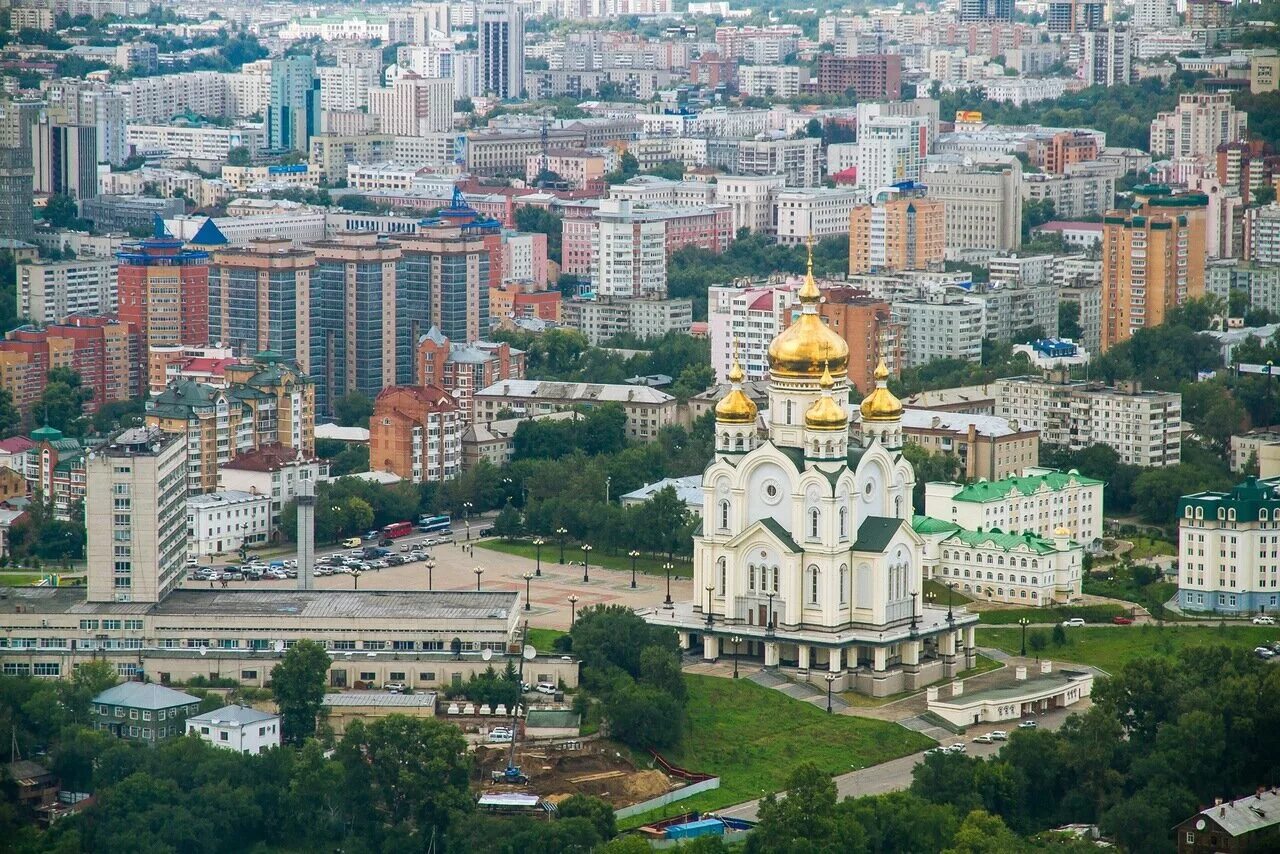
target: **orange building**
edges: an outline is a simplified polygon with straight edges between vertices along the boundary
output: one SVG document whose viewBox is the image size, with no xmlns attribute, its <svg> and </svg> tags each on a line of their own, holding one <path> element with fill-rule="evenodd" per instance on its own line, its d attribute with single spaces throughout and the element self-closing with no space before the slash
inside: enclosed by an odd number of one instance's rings
<svg viewBox="0 0 1280 854">
<path fill-rule="evenodd" d="M 510 283 L 489 290 L 489 309 L 491 318 L 500 319 L 509 317 L 532 318 L 556 322 L 560 322 L 562 297 L 558 290 L 545 291 L 522 287 Z"/>
<path fill-rule="evenodd" d="M 470 344 L 452 342 L 434 327 L 418 340 L 415 352 L 415 378 L 418 385 L 438 387 L 449 393 L 461 410 L 461 418 L 465 422 L 470 420 L 473 396 L 476 391 L 503 380 L 525 378 L 526 354 L 506 343 L 477 342 Z"/>
<path fill-rule="evenodd" d="M 1102 328 L 1101 345 L 1103 350 L 1129 339 L 1135 330 L 1162 325 L 1170 308 L 1204 294 L 1205 236 L 1207 196 L 1197 193 L 1174 194 L 1166 185 L 1146 185 L 1134 188 L 1135 201 L 1131 209 L 1110 211 L 1104 218 L 1102 249 Z"/>
<path fill-rule="evenodd" d="M 54 368 L 66 368 L 76 372 L 81 378 L 82 386 L 93 393 L 85 407 L 86 413 L 96 412 L 104 403 L 129 400 L 137 385 L 138 361 L 133 339 L 127 326 L 111 317 L 73 314 L 63 323 L 42 327 L 23 326 L 13 330 L 0 343 L 0 387 L 10 393 L 16 406 L 24 415 L 41 396 L 47 384 L 47 373 Z"/>
<path fill-rule="evenodd" d="M 1079 131 L 1064 131 L 1054 135 L 1050 139 L 1041 141 L 1033 148 L 1031 160 L 1036 165 L 1053 174 L 1064 174 L 1068 166 L 1076 163 L 1097 160 L 1099 153 L 1097 137 L 1090 133 Z"/>
<path fill-rule="evenodd" d="M 893 194 L 869 204 L 855 207 L 850 214 L 849 268 L 850 274 L 908 270 L 940 269 L 944 261 L 945 245 L 945 213 L 943 200 L 925 198 L 922 191 L 913 189 L 899 192 L 895 187 Z"/>
<path fill-rule="evenodd" d="M 461 467 L 461 439 L 463 428 L 459 407 L 450 394 L 438 386 L 424 385 L 403 385 L 386 388 L 375 399 L 374 412 L 370 420 L 370 470 L 389 472 L 413 483 L 445 481 L 456 477 Z"/>
</svg>

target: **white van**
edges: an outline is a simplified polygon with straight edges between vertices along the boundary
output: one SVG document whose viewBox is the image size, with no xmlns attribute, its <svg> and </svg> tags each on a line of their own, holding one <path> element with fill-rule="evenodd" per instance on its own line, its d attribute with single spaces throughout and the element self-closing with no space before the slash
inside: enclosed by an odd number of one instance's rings
<svg viewBox="0 0 1280 854">
<path fill-rule="evenodd" d="M 554 683 L 548 682 L 539 682 L 535 688 L 536 692 L 546 695 L 555 695 L 557 691 L 557 687 Z"/>
</svg>

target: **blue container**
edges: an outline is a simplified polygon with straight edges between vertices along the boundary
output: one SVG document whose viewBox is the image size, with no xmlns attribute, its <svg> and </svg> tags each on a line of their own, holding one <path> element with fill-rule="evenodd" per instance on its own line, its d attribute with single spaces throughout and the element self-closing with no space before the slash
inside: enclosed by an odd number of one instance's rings
<svg viewBox="0 0 1280 854">
<path fill-rule="evenodd" d="M 724 836 L 724 824 L 718 819 L 711 818 L 672 826 L 667 828 L 666 835 L 668 839 L 690 839 L 705 836 Z"/>
</svg>

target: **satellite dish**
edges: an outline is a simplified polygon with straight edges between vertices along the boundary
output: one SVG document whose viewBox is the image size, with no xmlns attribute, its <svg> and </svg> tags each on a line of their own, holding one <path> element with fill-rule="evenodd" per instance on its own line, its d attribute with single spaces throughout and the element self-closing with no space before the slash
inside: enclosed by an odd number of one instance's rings
<svg viewBox="0 0 1280 854">
<path fill-rule="evenodd" d="M 537 651 L 533 645 L 525 645 L 522 651 L 523 659 L 532 660 L 537 656 Z"/>
<path fill-rule="evenodd" d="M 486 648 L 482 652 L 482 660 L 487 661 L 485 662 L 492 660 L 493 653 L 491 649 Z"/>
</svg>

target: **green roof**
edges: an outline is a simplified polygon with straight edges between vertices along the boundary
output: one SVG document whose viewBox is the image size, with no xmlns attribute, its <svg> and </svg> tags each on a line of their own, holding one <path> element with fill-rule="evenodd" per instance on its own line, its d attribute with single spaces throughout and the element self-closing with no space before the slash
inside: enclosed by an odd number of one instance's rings
<svg viewBox="0 0 1280 854">
<path fill-rule="evenodd" d="M 781 524 L 771 517 L 764 517 L 760 521 L 788 550 L 794 553 L 799 553 L 804 550 L 795 542 L 790 533 Z"/>
<path fill-rule="evenodd" d="M 984 481 L 968 484 L 953 496 L 955 501 L 982 502 L 1002 500 L 1016 490 L 1023 495 L 1031 495 L 1046 487 L 1055 492 L 1072 485 L 1101 485 L 1103 481 L 1085 477 L 1073 470 L 1066 473 L 1056 471 L 1041 475 L 1011 477 L 995 481 Z"/>
<path fill-rule="evenodd" d="M 895 517 L 888 517 L 868 516 L 859 527 L 857 539 L 851 547 L 852 551 L 875 553 L 883 552 L 902 525 L 903 520 Z"/>
<path fill-rule="evenodd" d="M 997 528 L 984 531 L 972 531 L 961 528 L 944 542 L 958 541 L 973 548 L 993 546 L 1007 552 L 1022 547 L 1039 554 L 1046 554 L 1056 550 L 1053 541 L 1030 532 L 1025 532 L 1020 534 L 1006 533 Z"/>
<path fill-rule="evenodd" d="M 1235 517 L 1241 521 L 1255 521 L 1259 519 L 1260 511 L 1265 509 L 1273 519 L 1280 505 L 1280 479 L 1260 480 L 1254 477 L 1250 477 L 1227 492 L 1202 492 L 1183 496 L 1178 503 L 1178 517 L 1185 515 L 1187 507 L 1202 508 L 1204 518 L 1215 519 L 1219 509 L 1235 511 Z"/>
<path fill-rule="evenodd" d="M 567 728 L 580 726 L 580 714 L 571 710 L 537 709 L 530 709 L 527 713 L 525 723 L 526 727 Z"/>
<path fill-rule="evenodd" d="M 47 425 L 32 431 L 29 438 L 38 443 L 43 442 L 52 442 L 62 438 L 62 432 Z"/>
<path fill-rule="evenodd" d="M 960 525 L 924 515 L 914 515 L 912 521 L 912 527 L 919 534 L 949 533 L 960 529 Z"/>
</svg>

